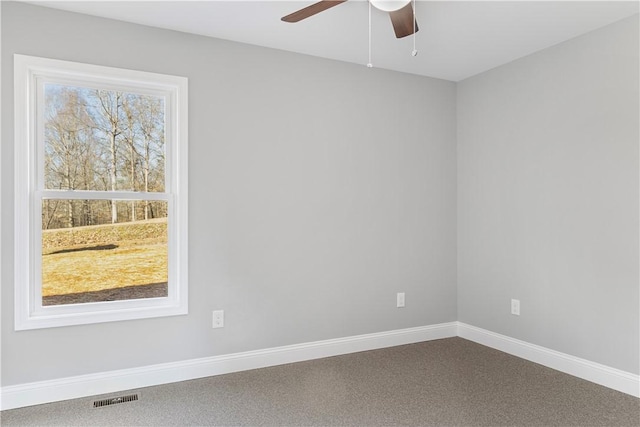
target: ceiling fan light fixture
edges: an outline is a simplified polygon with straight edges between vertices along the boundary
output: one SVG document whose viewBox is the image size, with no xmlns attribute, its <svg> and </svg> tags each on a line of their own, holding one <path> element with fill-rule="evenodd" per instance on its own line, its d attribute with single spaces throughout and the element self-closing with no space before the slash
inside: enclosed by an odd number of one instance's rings
<svg viewBox="0 0 640 427">
<path fill-rule="evenodd" d="M 411 3 L 411 0 L 369 0 L 370 3 L 376 8 L 382 11 L 387 12 L 392 12 L 397 11 L 401 9 L 410 3 Z"/>
<path fill-rule="evenodd" d="M 402 38 L 416 33 L 418 29 L 416 22 L 414 7 L 411 6 L 411 0 L 369 0 L 368 7 L 370 12 L 372 6 L 384 12 L 389 14 L 396 38 Z M 348 0 L 321 0 L 281 18 L 282 21 L 292 23 L 297 22 L 315 15 L 328 9 L 343 3 Z M 413 0 L 414 4 L 415 7 L 415 0 Z"/>
</svg>

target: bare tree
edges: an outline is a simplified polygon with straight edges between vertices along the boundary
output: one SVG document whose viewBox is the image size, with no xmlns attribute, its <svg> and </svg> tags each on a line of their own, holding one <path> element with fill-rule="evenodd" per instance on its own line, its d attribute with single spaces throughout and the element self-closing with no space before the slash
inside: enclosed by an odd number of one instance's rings
<svg viewBox="0 0 640 427">
<path fill-rule="evenodd" d="M 97 90 L 95 94 L 100 104 L 102 116 L 102 130 L 108 139 L 110 156 L 109 173 L 111 191 L 116 191 L 117 187 L 117 182 L 118 138 L 122 133 L 122 110 L 123 94 L 119 92 L 101 90 Z M 111 202 L 111 223 L 117 223 L 118 217 L 117 206 L 115 202 Z"/>
<path fill-rule="evenodd" d="M 136 170 L 138 154 L 136 147 L 137 134 L 136 136 L 138 113 L 134 108 L 132 101 L 136 97 L 130 96 L 123 99 L 123 108 L 126 118 L 126 131 L 125 140 L 128 146 L 129 185 L 131 191 L 136 191 Z M 130 201 L 131 217 L 131 222 L 136 220 L 136 201 Z"/>
<path fill-rule="evenodd" d="M 86 109 L 86 104 L 78 91 L 67 88 L 61 88 L 54 94 L 48 94 L 49 108 L 45 125 L 45 186 L 49 188 L 73 190 L 78 188 L 82 162 L 90 150 L 87 144 L 88 137 L 91 133 L 92 121 Z M 67 215 L 66 224 L 69 228 L 77 225 L 74 213 L 74 205 L 72 200 L 68 200 L 66 206 Z M 44 211 L 51 215 L 57 210 L 57 201 L 52 212 L 47 205 Z M 53 219 L 48 217 L 47 224 L 51 224 Z"/>
<path fill-rule="evenodd" d="M 152 187 L 150 179 L 152 169 L 162 168 L 161 176 L 162 184 L 162 189 L 157 186 L 153 186 L 156 191 L 164 189 L 164 107 L 163 102 L 160 98 L 142 97 L 138 97 L 135 104 L 142 136 L 142 168 L 143 188 L 144 192 L 149 192 Z M 150 203 L 147 199 L 144 204 L 144 215 L 145 219 L 149 219 L 152 214 Z"/>
</svg>

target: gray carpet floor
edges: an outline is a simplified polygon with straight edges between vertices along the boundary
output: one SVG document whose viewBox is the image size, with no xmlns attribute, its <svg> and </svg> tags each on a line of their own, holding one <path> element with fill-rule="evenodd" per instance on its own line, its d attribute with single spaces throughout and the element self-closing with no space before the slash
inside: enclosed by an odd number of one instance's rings
<svg viewBox="0 0 640 427">
<path fill-rule="evenodd" d="M 185 425 L 260 426 L 411 426 L 640 426 L 640 399 L 576 378 L 460 338 L 433 341 L 285 365 L 147 388 L 104 396 L 98 396 L 5 411 L 0 414 L 1 425 L 154 426 Z M 93 409 L 93 400 L 137 392 L 140 400 Z"/>
</svg>

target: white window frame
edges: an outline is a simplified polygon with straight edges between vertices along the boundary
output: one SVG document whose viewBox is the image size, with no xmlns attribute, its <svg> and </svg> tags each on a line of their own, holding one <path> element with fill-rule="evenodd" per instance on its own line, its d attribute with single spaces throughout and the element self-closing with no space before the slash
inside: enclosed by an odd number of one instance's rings
<svg viewBox="0 0 640 427">
<path fill-rule="evenodd" d="M 35 329 L 188 314 L 188 188 L 187 107 L 188 78 L 22 55 L 15 54 L 14 59 L 15 149 L 15 188 L 15 330 Z M 119 191 L 109 192 L 110 198 L 120 200 L 162 200 L 168 203 L 168 297 L 61 305 L 42 306 L 41 278 L 42 248 L 41 200 L 54 192 L 70 199 L 104 199 L 104 194 L 98 196 L 90 191 L 45 190 L 43 176 L 44 124 L 38 115 L 43 109 L 43 90 L 45 83 L 66 83 L 72 85 L 160 96 L 165 98 L 166 167 L 165 193 Z"/>
</svg>

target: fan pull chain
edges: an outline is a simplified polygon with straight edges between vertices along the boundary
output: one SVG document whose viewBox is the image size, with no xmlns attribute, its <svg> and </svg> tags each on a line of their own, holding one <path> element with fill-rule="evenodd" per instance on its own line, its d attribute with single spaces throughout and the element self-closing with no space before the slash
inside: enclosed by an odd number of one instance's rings
<svg viewBox="0 0 640 427">
<path fill-rule="evenodd" d="M 372 60 L 372 42 L 371 15 L 371 4 L 372 3 L 368 2 L 368 61 L 367 65 L 368 69 L 373 67 Z"/>
<path fill-rule="evenodd" d="M 418 55 L 418 52 L 416 48 L 416 0 L 413 0 L 413 46 L 413 50 L 411 54 L 414 57 Z"/>
</svg>

